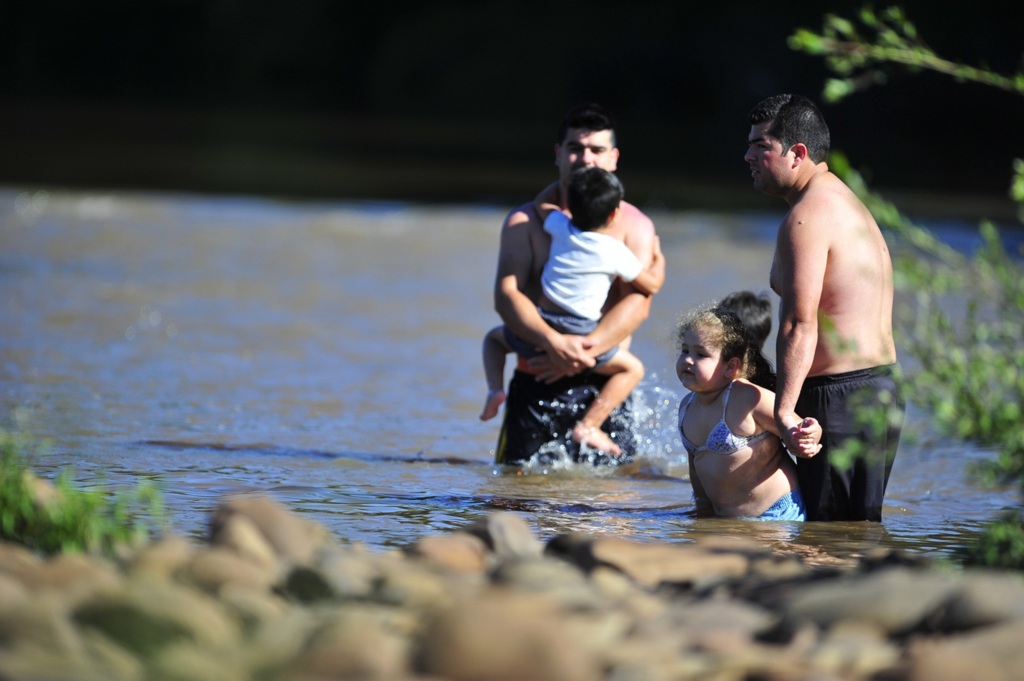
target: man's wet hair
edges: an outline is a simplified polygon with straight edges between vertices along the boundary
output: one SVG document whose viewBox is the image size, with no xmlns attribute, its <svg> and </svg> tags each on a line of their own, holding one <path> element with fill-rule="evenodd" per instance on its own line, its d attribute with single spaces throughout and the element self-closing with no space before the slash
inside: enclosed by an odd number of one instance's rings
<svg viewBox="0 0 1024 681">
<path fill-rule="evenodd" d="M 603 107 L 595 103 L 589 102 L 576 105 L 567 112 L 559 128 L 556 143 L 560 145 L 565 141 L 569 129 L 579 129 L 593 132 L 607 130 L 611 131 L 611 142 L 613 149 L 616 145 L 615 128 L 615 122 L 610 113 Z"/>
<path fill-rule="evenodd" d="M 575 170 L 570 177 L 567 193 L 567 205 L 572 216 L 572 224 L 582 231 L 589 231 L 600 227 L 607 223 L 613 212 L 620 204 L 624 196 L 624 189 L 619 179 L 611 172 L 595 167 L 586 167 Z"/>
<path fill-rule="evenodd" d="M 798 143 L 802 143 L 807 147 L 810 159 L 816 163 L 827 160 L 830 147 L 830 133 L 823 116 L 811 100 L 799 95 L 779 94 L 760 101 L 748 114 L 749 124 L 754 125 L 771 121 L 765 133 L 780 142 L 784 153 Z"/>
</svg>

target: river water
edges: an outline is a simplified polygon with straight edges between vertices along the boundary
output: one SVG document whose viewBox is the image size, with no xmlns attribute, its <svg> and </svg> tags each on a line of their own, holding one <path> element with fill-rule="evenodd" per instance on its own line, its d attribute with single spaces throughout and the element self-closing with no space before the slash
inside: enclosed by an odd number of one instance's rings
<svg viewBox="0 0 1024 681">
<path fill-rule="evenodd" d="M 636 463 L 616 469 L 565 466 L 505 468 L 492 464 L 498 421 L 478 421 L 485 389 L 480 361 L 481 336 L 497 322 L 491 295 L 502 207 L 357 203 L 290 203 L 257 198 L 125 193 L 82 193 L 0 187 L 0 423 L 48 444 L 33 465 L 45 477 L 71 468 L 79 485 L 126 488 L 146 478 L 162 489 L 173 531 L 203 538 L 210 512 L 226 494 L 263 492 L 331 530 L 341 540 L 380 548 L 400 546 L 426 534 L 447 532 L 496 509 L 520 512 L 543 541 L 562 532 L 612 533 L 644 541 L 677 542 L 708 534 L 748 536 L 819 563 L 843 562 L 881 545 L 929 555 L 949 555 L 999 510 L 1021 503 L 1015 489 L 981 487 L 965 477 L 965 464 L 990 454 L 934 436 L 925 415 L 913 409 L 893 472 L 882 523 L 765 523 L 693 518 L 685 458 L 674 423 L 682 390 L 674 376 L 676 319 L 685 309 L 741 288 L 765 289 L 778 214 L 653 213 L 667 261 L 667 282 L 632 347 L 648 368 L 639 392 L 643 451 Z"/>
</svg>

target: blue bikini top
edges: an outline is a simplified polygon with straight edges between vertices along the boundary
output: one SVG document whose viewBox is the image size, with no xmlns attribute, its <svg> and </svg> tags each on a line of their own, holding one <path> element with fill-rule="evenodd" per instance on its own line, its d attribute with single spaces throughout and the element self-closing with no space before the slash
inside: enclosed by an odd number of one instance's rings
<svg viewBox="0 0 1024 681">
<path fill-rule="evenodd" d="M 679 414 L 679 430 L 684 447 L 691 457 L 702 451 L 706 451 L 721 454 L 731 454 L 750 446 L 772 434 L 768 431 L 750 436 L 740 436 L 733 433 L 726 422 L 726 410 L 733 383 L 730 383 L 724 394 L 721 418 L 708 435 L 707 439 L 703 446 L 699 446 L 688 440 L 683 430 L 683 421 L 686 411 L 696 394 L 691 392 L 681 403 Z"/>
</svg>

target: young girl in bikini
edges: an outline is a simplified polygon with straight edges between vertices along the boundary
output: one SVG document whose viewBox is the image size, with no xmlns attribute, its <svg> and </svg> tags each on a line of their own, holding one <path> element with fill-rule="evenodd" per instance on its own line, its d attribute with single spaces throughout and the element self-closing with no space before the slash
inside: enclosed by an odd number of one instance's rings
<svg viewBox="0 0 1024 681">
<path fill-rule="evenodd" d="M 679 326 L 680 352 L 676 368 L 681 384 L 691 392 L 680 402 L 679 429 L 688 456 L 689 470 L 698 516 L 744 517 L 765 520 L 805 520 L 805 512 L 796 477 L 795 465 L 782 445 L 774 416 L 774 375 L 768 361 L 757 347 L 753 346 L 739 318 L 733 313 L 718 306 L 691 312 Z M 801 446 L 797 456 L 810 457 L 820 450 L 821 426 L 813 419 L 804 419 L 795 431 Z"/>
</svg>

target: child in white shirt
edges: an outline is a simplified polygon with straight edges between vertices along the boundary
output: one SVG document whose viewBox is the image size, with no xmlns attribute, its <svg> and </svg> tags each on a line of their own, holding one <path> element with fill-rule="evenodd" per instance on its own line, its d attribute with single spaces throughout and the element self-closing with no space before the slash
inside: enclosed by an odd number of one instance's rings
<svg viewBox="0 0 1024 681">
<path fill-rule="evenodd" d="M 613 280 L 618 276 L 648 294 L 658 293 L 664 278 L 653 265 L 646 268 L 622 240 L 606 233 L 618 214 L 623 194 L 622 185 L 614 174 L 596 167 L 574 170 L 567 192 L 567 205 L 573 216 L 571 220 L 554 205 L 537 201 L 535 207 L 552 239 L 550 252 L 541 279 L 543 293 L 537 307 L 541 315 L 556 331 L 583 336 L 596 328 Z M 613 410 L 626 399 L 643 377 L 645 368 L 636 356 L 624 349 L 616 347 L 597 358 L 597 364 L 590 370 L 610 377 L 570 434 L 573 440 L 614 456 L 621 455 L 621 450 L 601 427 Z M 488 391 L 481 420 L 493 419 L 505 397 L 503 381 L 505 357 L 509 352 L 517 352 L 521 368 L 525 368 L 525 360 L 540 353 L 539 349 L 517 337 L 504 326 L 497 326 L 485 336 L 483 352 Z M 655 248 L 655 261 L 664 256 Z"/>
</svg>

